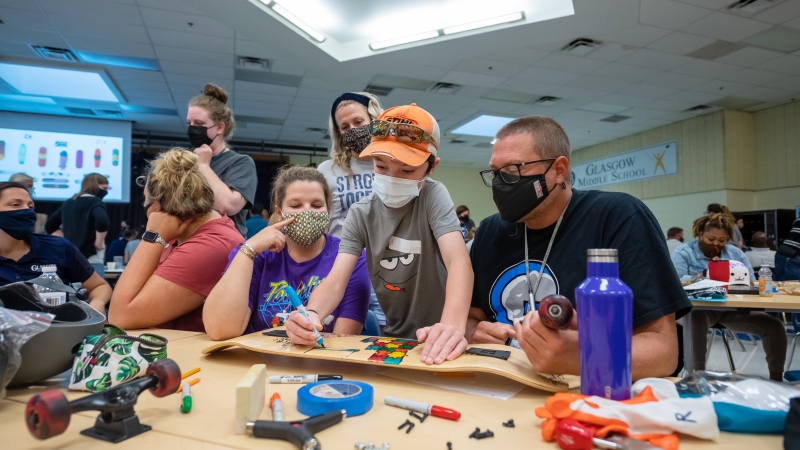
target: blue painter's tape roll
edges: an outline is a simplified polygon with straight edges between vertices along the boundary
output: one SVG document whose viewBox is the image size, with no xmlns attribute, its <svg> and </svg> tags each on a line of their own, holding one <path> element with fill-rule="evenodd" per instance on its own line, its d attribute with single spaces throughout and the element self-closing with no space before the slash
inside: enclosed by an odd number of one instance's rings
<svg viewBox="0 0 800 450">
<path fill-rule="evenodd" d="M 308 384 L 299 389 L 297 405 L 299 412 L 308 416 L 313 416 L 336 410 L 345 410 L 348 417 L 358 416 L 372 409 L 374 393 L 372 386 L 366 383 L 355 381 L 332 380 L 330 381 L 321 381 Z"/>
</svg>

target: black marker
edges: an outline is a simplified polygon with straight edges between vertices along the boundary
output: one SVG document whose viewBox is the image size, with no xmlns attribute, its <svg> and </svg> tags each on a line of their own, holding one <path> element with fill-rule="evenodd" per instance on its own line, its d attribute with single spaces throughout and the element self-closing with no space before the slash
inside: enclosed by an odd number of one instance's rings
<svg viewBox="0 0 800 450">
<path fill-rule="evenodd" d="M 341 380 L 344 378 L 340 375 L 322 375 L 311 374 L 307 375 L 296 375 L 274 376 L 270 376 L 269 381 L 272 384 L 306 384 L 319 381 Z"/>
</svg>

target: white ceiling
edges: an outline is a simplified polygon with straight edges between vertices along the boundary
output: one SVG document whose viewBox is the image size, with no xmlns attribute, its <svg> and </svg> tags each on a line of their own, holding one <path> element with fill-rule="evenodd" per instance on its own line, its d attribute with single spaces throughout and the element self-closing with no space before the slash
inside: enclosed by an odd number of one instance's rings
<svg viewBox="0 0 800 450">
<path fill-rule="evenodd" d="M 186 103 L 210 81 L 228 89 L 236 116 L 251 116 L 236 130 L 237 139 L 304 145 L 329 146 L 323 135 L 306 132 L 306 128 L 326 128 L 331 102 L 344 91 L 361 91 L 373 78 L 391 75 L 410 79 L 461 84 L 462 88 L 452 95 L 397 87 L 381 100 L 384 107 L 415 102 L 436 116 L 444 133 L 441 155 L 444 163 L 485 167 L 490 153 L 489 138 L 448 135 L 449 131 L 482 113 L 513 116 L 540 114 L 555 118 L 568 131 L 574 150 L 694 116 L 688 108 L 733 97 L 753 111 L 791 101 L 800 94 L 800 50 L 790 53 L 762 47 L 792 46 L 800 32 L 800 0 L 776 1 L 777 5 L 753 16 L 731 13 L 725 9 L 734 0 L 574 0 L 575 15 L 343 62 L 339 62 L 246 0 L 0 0 L 0 58 L 37 59 L 28 43 L 131 57 L 156 59 L 162 70 L 153 71 L 111 67 L 105 69 L 128 101 L 123 117 L 134 122 L 134 130 L 184 134 Z M 272 73 L 300 77 L 298 87 L 235 80 L 235 55 L 272 59 Z M 561 53 L 560 49 L 579 36 L 600 41 L 603 46 L 584 57 Z M 687 56 L 721 40 L 736 44 L 732 52 L 712 60 Z M 1 109 L 53 113 L 47 106 L 6 104 Z M 546 95 L 563 98 L 551 107 L 520 102 Z M 599 121 L 613 114 L 631 117 L 618 123 Z M 257 118 L 282 121 L 283 126 L 255 122 Z M 60 105 L 82 106 L 60 101 Z"/>
</svg>

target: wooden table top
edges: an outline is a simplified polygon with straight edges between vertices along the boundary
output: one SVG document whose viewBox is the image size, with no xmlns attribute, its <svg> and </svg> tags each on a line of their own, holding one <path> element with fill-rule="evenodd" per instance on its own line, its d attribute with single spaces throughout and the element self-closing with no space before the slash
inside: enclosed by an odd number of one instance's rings
<svg viewBox="0 0 800 450">
<path fill-rule="evenodd" d="M 507 401 L 446 390 L 399 380 L 379 375 L 386 367 L 313 360 L 261 354 L 241 349 L 233 349 L 205 356 L 199 352 L 213 342 L 206 335 L 172 330 L 147 330 L 169 338 L 168 355 L 185 371 L 199 366 L 202 370 L 194 376 L 202 380 L 192 388 L 194 407 L 190 414 L 179 413 L 179 395 L 158 399 L 146 392 L 141 395 L 135 408 L 142 423 L 153 426 L 153 430 L 116 445 L 79 435 L 80 430 L 91 427 L 97 412 L 84 412 L 73 416 L 65 434 L 40 442 L 28 433 L 23 420 L 24 405 L 31 396 L 46 389 L 66 387 L 66 380 L 56 378 L 36 386 L 9 390 L 6 399 L 0 402 L 0 436 L 4 437 L 3 448 L 26 449 L 78 448 L 85 450 L 100 448 L 189 448 L 292 449 L 296 447 L 286 442 L 260 439 L 247 435 L 234 435 L 235 386 L 252 364 L 267 364 L 268 375 L 327 373 L 341 374 L 346 379 L 368 382 L 376 389 L 374 407 L 364 415 L 346 418 L 343 422 L 316 434 L 324 449 L 351 449 L 356 442 L 390 443 L 392 449 L 445 449 L 449 440 L 457 450 L 495 448 L 518 449 L 556 449 L 557 445 L 541 440 L 541 420 L 535 417 L 533 409 L 544 404 L 549 394 L 527 387 Z M 392 396 L 442 405 L 460 411 L 462 416 L 459 422 L 430 417 L 407 434 L 396 428 L 410 417 L 407 411 L 383 405 L 383 396 Z M 742 449 L 782 449 L 782 436 L 747 435 L 723 433 L 717 443 L 681 436 L 681 450 Z M 268 384 L 267 396 L 279 391 L 283 400 L 286 421 L 304 418 L 296 409 L 296 391 L 301 386 Z M 493 430 L 495 437 L 479 441 L 468 437 L 476 427 Z M 86 392 L 66 392 L 70 400 L 85 396 Z M 270 421 L 271 413 L 266 406 L 259 418 Z M 516 428 L 504 428 L 501 423 L 513 418 Z M 394 368 L 389 370 L 402 371 L 407 369 Z"/>
<path fill-rule="evenodd" d="M 790 311 L 800 311 L 800 296 L 776 293 L 771 297 L 762 297 L 755 295 L 745 295 L 729 294 L 725 302 L 702 301 L 692 300 L 692 304 L 699 307 L 736 308 L 751 308 L 775 310 Z"/>
</svg>

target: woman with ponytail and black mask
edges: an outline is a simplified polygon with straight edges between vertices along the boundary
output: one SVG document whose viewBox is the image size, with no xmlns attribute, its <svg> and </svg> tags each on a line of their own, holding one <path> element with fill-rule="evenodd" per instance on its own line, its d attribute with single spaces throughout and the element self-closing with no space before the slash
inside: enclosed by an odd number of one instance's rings
<svg viewBox="0 0 800 450">
<path fill-rule="evenodd" d="M 105 314 L 105 307 L 111 296 L 111 289 L 107 282 L 95 272 L 92 266 L 76 247 L 65 238 L 49 235 L 33 234 L 36 218 L 33 201 L 26 186 L 16 182 L 2 182 L 0 186 L 0 285 L 25 281 L 39 277 L 42 273 L 42 266 L 55 265 L 57 273 L 64 283 L 82 283 L 82 287 L 88 290 L 88 302 L 92 307 Z"/>
<path fill-rule="evenodd" d="M 254 202 L 257 183 L 256 168 L 251 157 L 232 151 L 226 143 L 233 135 L 235 124 L 232 110 L 227 106 L 228 95 L 224 89 L 213 84 L 205 84 L 203 95 L 198 95 L 190 100 L 186 119 L 188 127 L 187 133 L 194 152 L 198 157 L 198 167 L 208 181 L 214 193 L 216 209 L 233 220 L 238 231 L 245 237 L 247 212 Z"/>
</svg>

